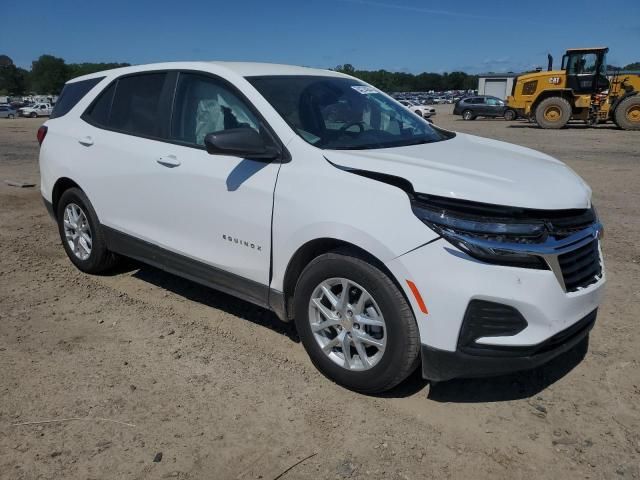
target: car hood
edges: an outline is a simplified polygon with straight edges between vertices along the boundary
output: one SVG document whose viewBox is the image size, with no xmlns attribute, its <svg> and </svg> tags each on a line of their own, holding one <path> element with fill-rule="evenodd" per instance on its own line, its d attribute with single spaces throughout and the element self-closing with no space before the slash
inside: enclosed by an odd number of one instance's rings
<svg viewBox="0 0 640 480">
<path fill-rule="evenodd" d="M 346 170 L 359 170 L 385 174 L 403 178 L 410 182 L 416 192 L 446 197 L 500 205 L 540 209 L 561 209 L 586 208 L 590 207 L 591 189 L 577 174 L 563 163 L 538 151 L 499 141 L 459 133 L 450 140 L 427 144 L 372 150 L 325 150 L 325 158 L 333 164 Z"/>
</svg>

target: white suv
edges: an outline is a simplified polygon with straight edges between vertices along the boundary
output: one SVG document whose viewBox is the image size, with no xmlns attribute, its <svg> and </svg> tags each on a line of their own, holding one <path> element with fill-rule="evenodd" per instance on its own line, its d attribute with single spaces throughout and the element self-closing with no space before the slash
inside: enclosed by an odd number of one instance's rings
<svg viewBox="0 0 640 480">
<path fill-rule="evenodd" d="M 401 382 L 421 363 L 423 377 L 436 381 L 469 376 L 491 375 L 538 366 L 584 340 L 593 325 L 605 281 L 599 238 L 602 228 L 590 199 L 591 189 L 563 163 L 530 149 L 436 128 L 370 85 L 336 72 L 270 64 L 187 62 L 128 67 L 80 77 L 67 83 L 50 120 L 39 130 L 41 187 L 45 203 L 57 221 L 62 242 L 71 261 L 82 271 L 95 274 L 111 267 L 120 255 L 134 258 L 272 310 L 284 321 L 294 320 L 301 340 L 317 369 L 340 384 L 361 392 L 381 392 Z"/>
</svg>

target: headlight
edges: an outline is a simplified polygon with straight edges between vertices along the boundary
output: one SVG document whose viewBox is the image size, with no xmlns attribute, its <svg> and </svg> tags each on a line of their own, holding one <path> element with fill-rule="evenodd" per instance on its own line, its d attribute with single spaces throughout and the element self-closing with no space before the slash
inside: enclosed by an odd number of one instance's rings
<svg viewBox="0 0 640 480">
<path fill-rule="evenodd" d="M 494 218 L 482 215 L 465 214 L 418 202 L 413 202 L 412 209 L 416 216 L 437 233 L 458 248 L 476 259 L 491 263 L 529 268 L 548 269 L 546 262 L 540 257 L 530 253 L 531 244 L 538 244 L 545 241 L 548 236 L 544 221 L 535 221 L 498 218 Z"/>
</svg>

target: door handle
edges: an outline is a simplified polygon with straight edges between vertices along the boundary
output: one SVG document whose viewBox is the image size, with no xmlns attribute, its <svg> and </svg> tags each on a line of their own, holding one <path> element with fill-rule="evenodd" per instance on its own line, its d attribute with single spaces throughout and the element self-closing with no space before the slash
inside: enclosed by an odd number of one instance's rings
<svg viewBox="0 0 640 480">
<path fill-rule="evenodd" d="M 94 142 L 92 137 L 90 136 L 85 136 L 77 140 L 82 145 L 86 146 L 90 146 L 93 145 Z"/>
<path fill-rule="evenodd" d="M 157 163 L 164 166 L 169 168 L 173 168 L 177 167 L 181 165 L 181 163 L 177 158 L 175 155 L 166 155 L 168 156 L 164 156 L 157 159 Z"/>
</svg>

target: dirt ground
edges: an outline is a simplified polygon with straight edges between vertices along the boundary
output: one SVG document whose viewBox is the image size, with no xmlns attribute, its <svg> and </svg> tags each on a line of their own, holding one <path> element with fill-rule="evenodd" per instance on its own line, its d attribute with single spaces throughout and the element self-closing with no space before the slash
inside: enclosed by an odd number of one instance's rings
<svg viewBox="0 0 640 480">
<path fill-rule="evenodd" d="M 578 124 L 560 131 L 545 131 L 523 121 L 483 120 L 464 122 L 450 115 L 451 105 L 439 107 L 435 122 L 447 128 L 526 145 L 544 151 L 568 163 L 593 187 L 595 203 L 606 227 L 604 247 L 608 279 L 607 294 L 587 349 L 573 351 L 534 371 L 490 379 L 456 380 L 431 386 L 417 374 L 389 394 L 377 397 L 358 395 L 329 382 L 312 367 L 292 326 L 280 323 L 273 314 L 242 301 L 131 261 L 108 276 L 91 276 L 78 272 L 65 257 L 56 228 L 44 209 L 38 188 L 8 187 L 3 180 L 39 181 L 35 133 L 43 119 L 0 120 L 0 479 L 411 479 L 434 478 L 640 478 L 640 132 L 623 132 L 607 126 L 589 129 Z M 279 478 L 287 467 L 309 457 Z M 15 425 L 48 420 L 54 423 Z"/>
</svg>

